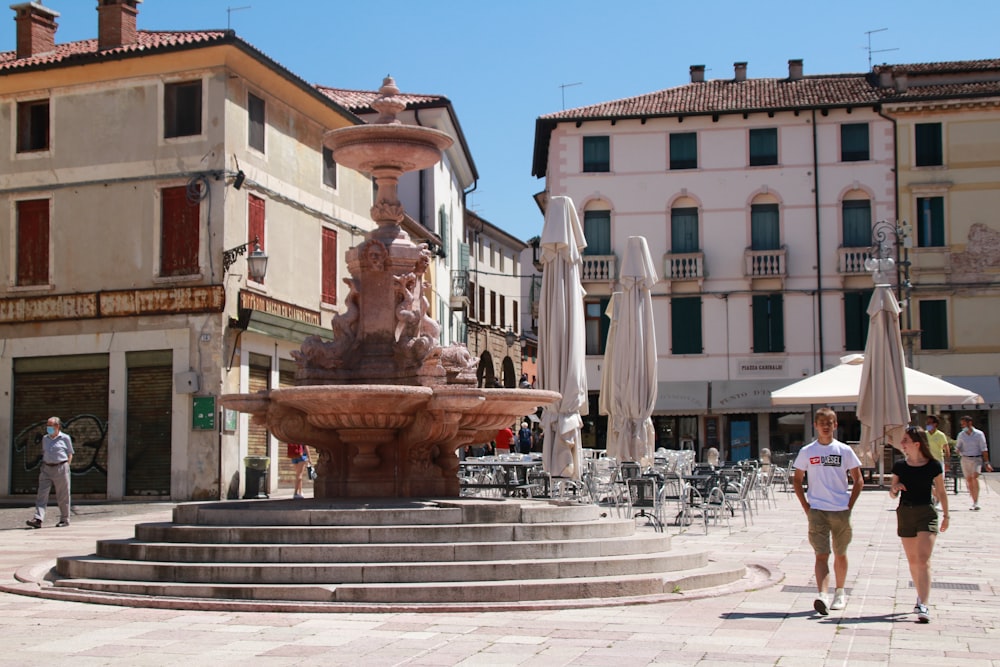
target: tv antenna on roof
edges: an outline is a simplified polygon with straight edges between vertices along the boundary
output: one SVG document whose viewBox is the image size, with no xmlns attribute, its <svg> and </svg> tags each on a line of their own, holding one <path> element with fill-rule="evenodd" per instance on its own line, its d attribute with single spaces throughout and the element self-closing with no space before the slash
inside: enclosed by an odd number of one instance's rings
<svg viewBox="0 0 1000 667">
<path fill-rule="evenodd" d="M 227 7 L 227 30 L 231 30 L 231 16 L 233 12 L 250 9 L 253 6 L 242 6 L 238 7 Z"/>
<path fill-rule="evenodd" d="M 894 48 L 873 50 L 871 44 L 871 35 L 874 33 L 886 31 L 889 29 L 887 28 L 883 28 L 867 31 L 865 33 L 867 37 L 867 47 L 865 47 L 868 54 L 868 71 L 871 71 L 872 67 L 872 54 L 899 50 L 898 48 Z"/>
<path fill-rule="evenodd" d="M 577 82 L 573 83 L 565 84 L 560 84 L 559 86 L 561 90 L 562 102 L 562 109 L 565 110 L 565 90 L 567 87 L 571 87 L 575 86 L 582 85 L 582 82 Z"/>
</svg>

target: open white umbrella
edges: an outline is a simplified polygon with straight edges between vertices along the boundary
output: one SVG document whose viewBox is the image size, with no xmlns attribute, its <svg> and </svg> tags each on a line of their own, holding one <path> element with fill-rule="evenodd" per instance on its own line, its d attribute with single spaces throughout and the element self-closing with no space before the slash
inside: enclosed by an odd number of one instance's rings
<svg viewBox="0 0 1000 667">
<path fill-rule="evenodd" d="M 617 302 L 617 323 L 610 366 L 611 379 L 610 416 L 612 423 L 608 435 L 608 456 L 620 460 L 635 461 L 652 460 L 655 436 L 651 418 L 657 395 L 657 360 L 651 291 L 658 279 L 645 237 L 633 236 L 628 238 L 619 281 L 622 289 Z"/>
<path fill-rule="evenodd" d="M 859 353 L 841 357 L 841 364 L 772 392 L 771 405 L 805 406 L 822 405 L 856 404 L 859 399 L 864 356 Z M 941 379 L 910 368 L 904 368 L 904 379 L 909 405 L 952 405 L 956 404 L 971 405 L 984 403 L 979 394 Z"/>
<path fill-rule="evenodd" d="M 582 259 L 581 250 L 587 246 L 583 231 L 571 198 L 562 195 L 549 198 L 540 244 L 543 269 L 539 311 L 538 344 L 538 388 L 560 392 L 562 399 L 544 410 L 542 416 L 543 442 L 543 467 L 551 475 L 579 480 L 582 472 L 581 415 L 587 414 L 588 400 L 585 360 L 586 346 L 584 307 L 584 292 L 581 282 Z"/>
<path fill-rule="evenodd" d="M 858 402 L 856 413 L 862 426 L 859 446 L 876 456 L 886 442 L 898 448 L 900 439 L 909 420 L 909 414 L 904 370 L 905 364 L 899 321 L 900 308 L 888 284 L 876 284 L 868 309 L 870 321 L 864 359 L 862 365 Z"/>
</svg>

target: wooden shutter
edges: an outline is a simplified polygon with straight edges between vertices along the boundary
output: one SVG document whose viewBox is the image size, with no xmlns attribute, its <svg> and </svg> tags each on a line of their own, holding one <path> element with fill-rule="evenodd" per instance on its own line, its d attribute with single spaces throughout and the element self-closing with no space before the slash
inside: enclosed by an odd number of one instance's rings
<svg viewBox="0 0 1000 667">
<path fill-rule="evenodd" d="M 338 261 L 337 250 L 337 234 L 335 230 L 324 227 L 322 231 L 322 275 L 321 295 L 322 303 L 337 304 L 337 265 Z"/>
<path fill-rule="evenodd" d="M 49 281 L 49 199 L 17 201 L 17 286 L 35 285 L 47 285 Z"/>
<path fill-rule="evenodd" d="M 197 274 L 199 270 L 198 253 L 200 242 L 200 202 L 188 200 L 186 186 L 178 187 L 164 188 L 161 193 L 161 276 L 176 276 Z"/>
</svg>

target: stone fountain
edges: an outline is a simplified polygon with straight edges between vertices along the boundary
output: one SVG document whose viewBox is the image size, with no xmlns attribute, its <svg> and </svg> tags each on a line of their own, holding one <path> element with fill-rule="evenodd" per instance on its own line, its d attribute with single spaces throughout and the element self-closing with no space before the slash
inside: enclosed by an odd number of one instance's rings
<svg viewBox="0 0 1000 667">
<path fill-rule="evenodd" d="M 392 78 L 387 76 L 372 107 L 380 113 L 374 123 L 329 131 L 323 139 L 337 163 L 375 177 L 378 197 L 370 212 L 377 228 L 367 233 L 363 242 L 347 251 L 349 291 L 344 312 L 333 317 L 333 339 L 328 342 L 316 336 L 306 339 L 295 356 L 297 386 L 253 394 L 223 395 L 223 405 L 247 413 L 283 441 L 307 444 L 319 452 L 315 490 L 316 498 L 357 498 L 458 497 L 458 448 L 491 440 L 498 430 L 559 399 L 555 391 L 476 388 L 476 361 L 462 344 L 443 347 L 439 344 L 440 325 L 429 315 L 424 277 L 432 256 L 425 243 L 417 246 L 400 226 L 405 213 L 397 194 L 398 178 L 404 173 L 431 167 L 453 142 L 447 134 L 430 128 L 404 125 L 395 116 L 406 107 Z"/>
</svg>

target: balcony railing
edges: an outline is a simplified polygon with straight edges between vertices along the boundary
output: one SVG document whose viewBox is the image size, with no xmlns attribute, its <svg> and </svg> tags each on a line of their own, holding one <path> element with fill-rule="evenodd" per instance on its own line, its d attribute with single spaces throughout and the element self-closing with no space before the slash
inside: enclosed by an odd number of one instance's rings
<svg viewBox="0 0 1000 667">
<path fill-rule="evenodd" d="M 746 249 L 745 254 L 745 271 L 747 276 L 752 278 L 769 277 L 783 277 L 787 275 L 786 247 L 777 249 L 763 250 L 756 250 Z"/>
<path fill-rule="evenodd" d="M 839 250 L 839 273 L 844 274 L 865 274 L 869 272 L 865 267 L 865 261 L 872 256 L 870 247 L 841 247 Z"/>
<path fill-rule="evenodd" d="M 469 304 L 469 298 L 468 294 L 469 284 L 469 274 L 468 270 L 452 270 L 451 275 L 450 308 L 453 310 L 460 310 Z"/>
<path fill-rule="evenodd" d="M 584 255 L 582 258 L 583 262 L 582 273 L 582 280 L 594 282 L 609 282 L 614 281 L 617 277 L 616 256 L 612 255 Z"/>
<path fill-rule="evenodd" d="M 704 270 L 704 251 L 685 253 L 668 253 L 664 255 L 664 278 L 672 281 L 695 280 L 701 280 L 705 277 Z"/>
</svg>

